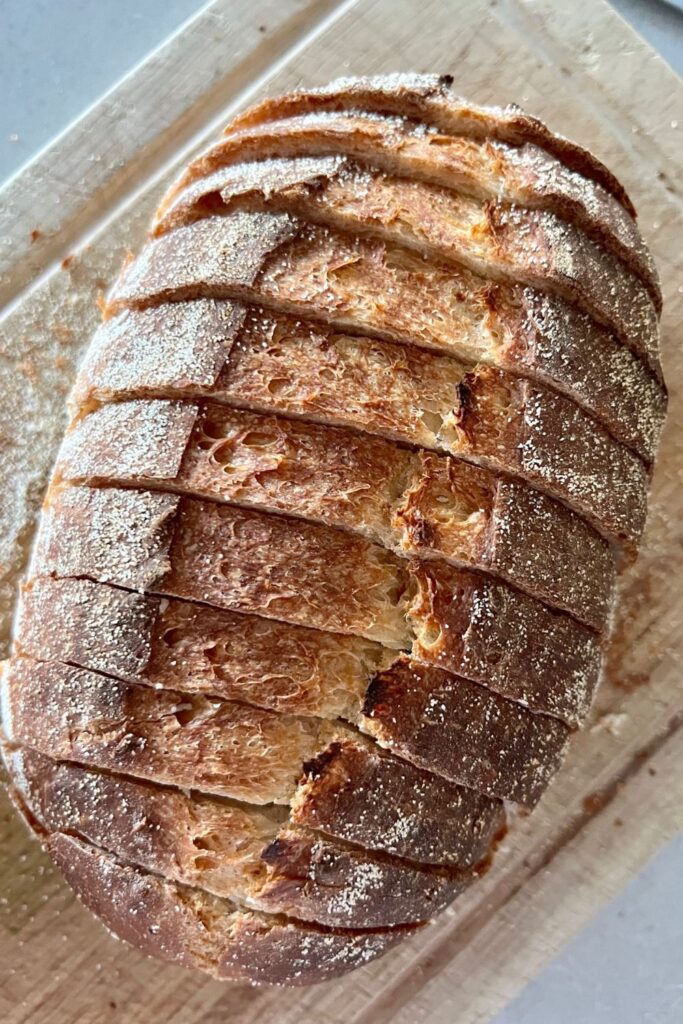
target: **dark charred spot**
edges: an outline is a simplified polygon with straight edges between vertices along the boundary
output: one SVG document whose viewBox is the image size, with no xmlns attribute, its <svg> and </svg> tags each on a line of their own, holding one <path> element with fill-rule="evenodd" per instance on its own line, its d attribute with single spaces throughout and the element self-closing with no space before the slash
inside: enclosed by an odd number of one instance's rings
<svg viewBox="0 0 683 1024">
<path fill-rule="evenodd" d="M 309 876 L 311 866 L 310 847 L 309 843 L 296 838 L 285 838 L 277 837 L 262 851 L 260 859 L 271 867 L 275 868 L 278 875 L 291 880 L 306 880 Z"/>
<path fill-rule="evenodd" d="M 365 716 L 377 719 L 385 717 L 392 713 L 395 703 L 395 694 L 402 689 L 400 680 L 392 667 L 377 673 L 370 680 L 365 696 L 362 711 Z"/>
<path fill-rule="evenodd" d="M 269 865 L 274 866 L 279 866 L 282 861 L 286 859 L 287 850 L 289 845 L 284 839 L 276 838 L 261 852 L 260 859 Z"/>
<path fill-rule="evenodd" d="M 303 767 L 303 773 L 305 777 L 310 780 L 316 780 L 322 777 L 333 762 L 340 757 L 342 748 L 340 742 L 333 742 L 323 751 L 311 760 L 304 762 Z"/>
<path fill-rule="evenodd" d="M 475 393 L 474 389 L 477 380 L 476 373 L 470 372 L 465 374 L 461 380 L 457 383 L 455 390 L 455 406 L 453 412 L 457 427 L 467 435 L 467 426 L 469 417 L 475 413 Z"/>
</svg>

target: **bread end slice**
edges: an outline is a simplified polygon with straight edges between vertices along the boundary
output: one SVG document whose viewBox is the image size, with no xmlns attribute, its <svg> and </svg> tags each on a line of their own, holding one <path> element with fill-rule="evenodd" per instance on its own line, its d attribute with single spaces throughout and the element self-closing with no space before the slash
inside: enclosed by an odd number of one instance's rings
<svg viewBox="0 0 683 1024">
<path fill-rule="evenodd" d="M 150 956 L 185 967 L 201 970 L 219 979 L 248 981 L 256 984 L 303 985 L 337 977 L 373 960 L 416 930 L 415 926 L 369 931 L 327 929 L 280 917 L 242 911 L 228 901 L 197 890 L 163 880 L 157 876 L 123 864 L 97 848 L 64 833 L 55 833 L 45 841 L 49 855 L 84 904 L 116 935 Z"/>
</svg>

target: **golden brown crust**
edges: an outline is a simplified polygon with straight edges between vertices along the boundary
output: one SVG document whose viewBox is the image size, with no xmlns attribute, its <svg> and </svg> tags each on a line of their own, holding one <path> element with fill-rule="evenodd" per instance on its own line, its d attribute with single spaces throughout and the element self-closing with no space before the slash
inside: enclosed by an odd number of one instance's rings
<svg viewBox="0 0 683 1024">
<path fill-rule="evenodd" d="M 133 682 L 241 702 L 280 713 L 355 720 L 359 713 L 370 676 L 393 660 L 395 653 L 362 638 L 340 635 L 218 609 L 202 604 L 135 594 L 86 579 L 35 579 L 24 589 L 16 632 L 16 652 L 41 660 L 66 662 Z"/>
<path fill-rule="evenodd" d="M 13 799 L 79 894 L 111 927 L 149 953 L 223 977 L 292 984 L 322 980 L 373 958 L 444 906 L 485 869 L 503 826 L 503 800 L 535 805 L 561 760 L 571 730 L 586 715 L 599 673 L 616 560 L 633 555 L 644 523 L 646 486 L 667 400 L 659 362 L 657 277 L 620 185 L 597 160 L 518 111 L 475 108 L 451 96 L 440 79 L 398 78 L 343 83 L 257 107 L 189 167 L 157 213 L 156 237 L 125 266 L 72 397 L 73 420 L 49 492 L 1 692 Z"/>
<path fill-rule="evenodd" d="M 378 725 L 371 710 L 380 680 L 400 678 L 413 680 L 419 692 L 405 697 L 407 710 L 424 702 L 426 690 L 450 686 L 458 736 L 449 735 L 449 754 L 460 775 L 437 753 L 431 766 L 415 747 L 421 767 L 494 796 L 512 799 L 530 786 L 518 752 L 508 761 L 506 743 L 480 744 L 478 715 L 532 738 L 531 749 L 538 755 L 541 732 L 548 757 L 538 757 L 538 779 L 532 797 L 537 798 L 558 760 L 567 731 L 560 723 L 531 713 L 485 689 L 432 667 L 440 652 L 433 650 L 431 667 L 417 665 L 375 645 L 360 646 L 356 638 L 339 638 L 320 633 L 179 602 L 140 597 L 85 580 L 36 580 L 25 593 L 17 640 L 17 652 L 36 660 L 64 662 L 153 687 L 241 702 L 266 710 L 331 719 L 343 717 L 393 750 L 389 722 L 403 722 L 402 687 L 394 686 L 395 699 L 384 698 L 382 720 Z M 372 753 L 359 751 L 349 742 L 335 741 L 339 771 L 350 757 L 351 768 L 361 771 Z M 560 712 L 573 721 L 586 709 L 584 705 L 558 704 Z M 396 735 L 396 749 L 411 760 L 413 753 L 400 729 Z M 268 691 L 267 679 L 275 677 L 274 690 L 288 682 L 285 699 Z M 511 696 L 526 696 L 518 683 Z M 284 652 L 281 676 L 274 675 L 280 668 L 279 651 Z M 318 780 L 312 788 L 317 801 L 321 785 Z M 399 773 L 396 761 L 384 767 Z M 459 656 L 464 660 L 468 648 L 466 642 Z M 256 686 L 251 682 L 260 669 L 261 675 Z M 371 773 L 375 778 L 381 769 L 374 765 Z M 373 805 L 373 822 L 379 813 Z"/>
<path fill-rule="evenodd" d="M 391 418 L 392 396 L 417 373 L 413 393 L 424 375 L 444 381 L 459 380 L 464 370 L 460 362 L 407 345 L 392 346 L 378 340 L 353 337 L 322 325 L 251 309 L 242 330 L 233 332 L 225 343 L 213 338 L 191 342 L 187 329 L 208 300 L 191 300 L 124 312 L 102 325 L 79 373 L 73 398 L 80 406 L 125 397 L 190 397 L 228 392 L 233 402 L 256 403 L 258 408 L 278 408 L 284 401 L 297 414 L 315 419 L 319 411 L 315 401 L 316 390 L 325 392 L 324 374 L 330 373 L 332 356 L 338 364 L 347 364 L 350 357 L 369 363 L 352 382 L 354 393 L 338 403 L 340 409 L 365 403 L 370 430 L 376 431 Z M 626 348 L 609 341 L 610 337 L 586 316 L 586 354 L 573 359 L 571 345 L 565 352 L 557 341 L 572 334 L 569 321 L 551 317 L 541 301 L 528 307 L 528 318 L 519 328 L 522 348 L 532 354 L 540 349 L 543 361 L 562 364 L 562 370 L 551 369 L 551 376 L 566 375 L 569 392 L 617 438 L 640 454 L 649 465 L 654 456 L 666 406 L 665 397 L 655 382 Z M 382 373 L 387 402 L 378 403 L 372 391 L 378 373 Z M 252 377 L 233 385 L 233 377 L 246 361 Z M 198 372 L 195 377 L 185 368 L 197 349 Z M 202 362 L 217 366 L 209 382 Z M 365 373 L 370 372 L 368 397 L 364 396 Z M 383 352 L 382 361 L 363 353 Z M 176 362 L 166 354 L 172 348 Z M 480 363 L 467 369 L 477 372 Z"/>
<path fill-rule="evenodd" d="M 146 306 L 170 299 L 179 300 L 206 297 L 264 301 L 275 308 L 303 316 L 326 319 L 343 328 L 362 328 L 383 336 L 449 352 L 455 356 L 515 369 L 573 394 L 573 376 L 553 355 L 561 350 L 577 364 L 594 389 L 601 385 L 601 373 L 588 362 L 593 335 L 603 333 L 603 348 L 621 347 L 611 334 L 558 295 L 544 294 L 521 284 L 492 281 L 458 265 L 425 255 L 391 242 L 306 223 L 290 215 L 255 206 L 192 221 L 150 241 L 124 272 L 109 296 L 109 315 L 131 306 Z M 635 355 L 650 365 L 650 370 L 662 391 L 658 351 L 658 331 L 655 316 L 649 327 L 634 332 L 642 347 Z M 543 311 L 545 347 L 529 348 L 524 335 L 536 309 Z M 428 306 L 415 302 L 416 287 L 428 300 Z M 250 252 L 247 261 L 239 258 L 243 248 Z M 384 302 L 372 301 L 380 292 Z M 557 334 L 560 322 L 565 334 Z"/>
<path fill-rule="evenodd" d="M 414 931 L 414 926 L 359 932 L 303 924 L 283 918 L 242 911 L 229 901 L 158 878 L 154 875 L 122 864 L 110 855 L 74 837 L 55 833 L 45 842 L 49 855 L 82 901 L 115 934 L 147 954 L 189 968 L 202 970 L 220 979 L 247 980 L 257 984 L 304 985 L 339 976 L 377 958 Z"/>
<path fill-rule="evenodd" d="M 235 117 L 226 128 L 227 133 L 257 124 L 299 114 L 326 110 L 337 111 L 362 109 L 384 115 L 392 115 L 433 124 L 444 132 L 481 139 L 490 138 L 520 146 L 529 143 L 540 146 L 563 162 L 567 167 L 595 181 L 617 198 L 631 215 L 635 216 L 635 210 L 623 186 L 612 172 L 590 151 L 552 131 L 540 120 L 524 111 L 514 103 L 501 107 L 472 104 L 452 91 L 453 75 L 401 73 L 387 75 L 338 79 L 327 85 L 312 89 L 301 89 L 276 97 L 268 97 Z"/>
<path fill-rule="evenodd" d="M 306 156 L 342 155 L 400 176 L 430 182 L 484 199 L 499 199 L 519 207 L 547 209 L 586 232 L 588 236 L 608 248 L 643 280 L 658 305 L 661 297 L 654 264 L 635 223 L 618 202 L 600 187 L 573 173 L 535 146 L 514 147 L 506 144 L 447 135 L 423 126 L 356 112 L 322 113 L 269 122 L 229 133 L 194 160 L 163 200 L 160 209 L 162 214 L 181 189 L 221 167 L 254 159 Z"/>
<path fill-rule="evenodd" d="M 183 715 L 199 702 L 185 700 L 171 691 L 149 691 L 58 663 L 13 658 L 2 688 L 6 730 L 13 745 L 20 744 L 54 759 L 74 761 L 100 771 L 122 773 L 163 785 L 204 790 L 215 796 L 242 798 L 249 806 L 251 826 L 243 830 L 233 868 L 248 869 L 241 857 L 254 858 L 254 842 L 265 843 L 269 819 L 280 827 L 287 818 L 285 807 L 291 804 L 293 824 L 313 828 L 333 838 L 418 863 L 468 868 L 482 860 L 503 822 L 500 803 L 384 753 L 370 741 L 338 723 L 279 717 L 251 708 L 212 701 L 203 722 L 189 721 Z M 255 807 L 278 774 L 283 806 Z M 251 772 L 260 757 L 259 779 L 252 789 L 250 776 L 239 776 L 242 767 Z M 282 747 L 291 759 L 289 774 L 282 772 Z M 149 713 L 159 692 L 159 717 L 155 720 Z M 237 722 L 244 733 L 230 750 Z M 44 717 L 38 714 L 43 699 L 49 711 Z M 278 741 L 281 747 L 270 752 L 268 742 Z"/>
<path fill-rule="evenodd" d="M 62 832 L 76 836 L 111 853 L 126 864 L 148 870 L 171 881 L 194 886 L 259 911 L 280 914 L 333 927 L 374 928 L 426 921 L 461 893 L 476 875 L 470 871 L 448 871 L 422 867 L 386 856 L 375 855 L 294 826 L 250 808 L 85 769 L 76 765 L 59 763 L 29 750 L 11 756 L 12 775 L 29 809 L 47 832 Z"/>
<path fill-rule="evenodd" d="M 56 467 L 57 477 L 71 482 L 156 485 L 186 494 L 296 516 L 359 533 L 403 556 L 442 557 L 456 565 L 492 570 L 524 590 L 565 610 L 599 630 L 606 626 L 615 572 L 614 561 L 608 546 L 573 513 L 525 485 L 499 478 L 474 465 L 424 452 L 414 452 L 368 434 L 232 409 L 211 402 L 192 405 L 176 402 L 140 400 L 109 404 L 80 419 L 66 436 Z"/>
<path fill-rule="evenodd" d="M 165 518 L 156 536 L 154 529 L 160 518 L 158 500 L 169 496 L 129 490 L 69 488 L 55 494 L 44 516 L 33 565 L 34 575 L 82 576 L 134 589 L 148 589 L 225 608 L 372 639 L 472 679 L 539 710 L 575 719 L 584 713 L 599 676 L 600 646 L 595 634 L 564 613 L 550 611 L 539 602 L 497 581 L 434 561 L 408 563 L 365 540 L 309 523 L 181 498 L 173 509 L 164 506 Z M 150 577 L 149 564 L 165 569 Z M 510 650 L 502 660 L 501 648 Z"/>
<path fill-rule="evenodd" d="M 549 609 L 539 602 L 492 580 L 443 565 L 435 572 L 434 563 L 414 563 L 413 578 L 416 590 L 407 613 L 415 634 L 409 653 L 417 661 L 438 667 L 479 683 L 498 694 L 539 712 L 546 712 L 573 724 L 581 723 L 588 710 L 601 672 L 601 649 L 595 635 L 567 616 Z"/>
<path fill-rule="evenodd" d="M 317 228 L 292 229 L 296 234 L 265 263 L 257 284 L 258 294 L 279 306 L 323 317 L 351 330 L 368 330 L 398 340 L 407 340 L 463 358 L 503 364 L 511 362 L 487 321 L 492 310 L 500 323 L 514 313 L 514 304 L 506 303 L 497 290 L 494 297 L 467 282 L 461 285 L 450 271 L 428 265 L 405 250 L 393 250 L 374 240 L 352 239 Z M 526 477 L 589 517 L 598 528 L 631 548 L 641 535 L 645 517 L 648 475 L 643 463 L 565 396 L 492 367 L 461 366 L 470 417 L 462 430 L 457 419 L 451 424 L 450 446 L 458 453 Z M 114 291 L 113 306 L 216 293 L 245 295 L 243 268 L 235 255 L 251 231 L 257 248 L 268 229 L 261 229 L 258 217 L 281 216 L 238 213 L 233 216 L 207 218 L 165 235 L 149 245 L 128 269 Z M 564 436 L 576 437 L 576 444 L 563 444 Z M 486 417 L 497 413 L 500 422 L 488 423 Z M 508 341 L 517 341 L 517 332 L 507 332 Z M 220 270 L 221 252 L 227 263 Z"/>
<path fill-rule="evenodd" d="M 187 186 L 175 199 L 156 224 L 156 235 L 211 213 L 224 213 L 247 203 L 269 211 L 282 210 L 308 221 L 348 232 L 379 237 L 390 244 L 404 245 L 431 259 L 455 263 L 487 280 L 506 281 L 557 294 L 580 307 L 608 328 L 637 355 L 659 350 L 658 313 L 645 286 L 623 263 L 570 224 L 546 210 L 523 210 L 493 200 L 481 201 L 426 182 L 405 180 L 355 164 L 341 157 L 304 157 L 237 164 L 220 170 Z"/>
<path fill-rule="evenodd" d="M 314 920 L 332 927 L 373 928 L 426 922 L 456 898 L 477 878 L 476 869 L 464 872 L 451 872 L 423 869 L 387 858 L 381 859 L 298 829 L 288 827 L 283 829 L 262 856 L 269 868 L 268 877 L 258 895 L 256 908 L 274 913 L 285 913 L 297 919 Z"/>
<path fill-rule="evenodd" d="M 495 700 L 480 686 L 442 671 L 401 658 L 373 678 L 365 699 L 363 728 L 384 745 L 421 767 L 427 766 L 453 781 L 473 785 L 481 792 L 532 806 L 538 801 L 561 762 L 568 746 L 569 730 L 559 721 L 539 715 L 531 715 L 512 702 Z"/>
<path fill-rule="evenodd" d="M 291 818 L 294 823 L 321 831 L 367 848 L 376 849 L 381 836 L 381 848 L 392 854 L 422 863 L 466 867 L 478 864 L 487 856 L 494 840 L 504 828 L 505 817 L 502 805 L 498 800 L 485 797 L 474 789 L 452 784 L 407 762 L 385 756 L 371 744 L 344 739 L 331 744 L 325 751 L 304 765 L 304 773 L 291 806 Z"/>
</svg>

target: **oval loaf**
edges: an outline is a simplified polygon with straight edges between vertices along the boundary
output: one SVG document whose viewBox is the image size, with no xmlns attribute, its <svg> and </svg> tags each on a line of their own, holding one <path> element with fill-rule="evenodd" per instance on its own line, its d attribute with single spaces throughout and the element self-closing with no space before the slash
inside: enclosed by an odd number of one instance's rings
<svg viewBox="0 0 683 1024">
<path fill-rule="evenodd" d="M 2 682 L 3 751 L 15 803 L 73 889 L 113 932 L 152 956 L 227 979 L 294 985 L 316 983 L 366 964 L 424 926 L 487 871 L 505 826 L 505 804 L 536 805 L 591 707 L 609 633 L 616 576 L 635 557 L 645 521 L 648 484 L 667 403 L 658 350 L 661 290 L 624 187 L 597 158 L 518 109 L 475 107 L 453 93 L 449 77 L 399 75 L 339 82 L 264 101 L 234 119 L 220 140 L 193 161 L 162 200 L 145 243 L 114 285 L 70 398 L 71 419 L 48 491 Z"/>
</svg>

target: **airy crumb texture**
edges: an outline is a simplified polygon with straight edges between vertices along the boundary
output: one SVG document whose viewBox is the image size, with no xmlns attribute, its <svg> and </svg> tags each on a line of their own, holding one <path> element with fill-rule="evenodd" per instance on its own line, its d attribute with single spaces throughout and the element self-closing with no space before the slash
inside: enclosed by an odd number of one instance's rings
<svg viewBox="0 0 683 1024">
<path fill-rule="evenodd" d="M 375 235 L 388 242 L 406 246 L 428 257 L 455 263 L 488 280 L 504 280 L 554 292 L 579 305 L 616 334 L 623 343 L 645 359 L 658 348 L 658 312 L 644 284 L 617 259 L 575 227 L 547 210 L 526 210 L 493 201 L 484 201 L 424 182 L 406 180 L 366 168 L 338 157 L 306 157 L 254 162 L 227 167 L 193 183 L 177 196 L 156 227 L 156 234 L 198 218 L 206 211 L 225 212 L 243 200 L 259 201 L 317 223 L 357 233 Z"/>
<path fill-rule="evenodd" d="M 256 815 L 254 827 L 263 840 L 266 824 L 284 825 L 290 808 L 292 823 L 311 828 L 364 849 L 398 856 L 414 863 L 462 869 L 482 862 L 504 821 L 500 802 L 393 757 L 340 723 L 278 716 L 242 705 L 194 699 L 169 691 L 151 690 L 116 682 L 108 690 L 108 678 L 53 662 L 41 663 L 26 658 L 13 660 L 3 690 L 6 729 L 15 748 L 20 745 L 60 761 L 74 761 L 102 773 L 132 774 L 141 786 L 146 782 L 189 789 L 250 806 Z M 245 790 L 245 775 L 265 756 L 268 778 L 258 778 L 252 789 Z M 291 759 L 291 771 L 271 760 L 267 744 L 277 742 Z M 14 750 L 7 761 L 16 777 L 28 775 L 21 754 Z M 20 784 L 31 804 L 33 787 L 25 779 Z M 34 723 L 41 700 L 48 712 Z M 380 808 L 368 803 L 373 793 L 383 801 Z M 281 803 L 268 805 L 268 797 L 279 794 Z M 239 848 L 249 858 L 254 852 L 240 843 Z M 72 730 L 64 719 L 70 712 L 74 722 Z M 32 811 L 39 819 L 47 813 L 39 808 Z M 169 844 L 180 840 L 177 833 L 168 837 Z M 78 699 L 76 714 L 70 705 Z"/>
<path fill-rule="evenodd" d="M 458 565 L 491 570 L 526 591 L 564 609 L 599 630 L 606 626 L 616 568 L 609 546 L 575 514 L 531 487 L 496 477 L 492 472 L 467 462 L 422 451 L 415 452 L 375 436 L 286 418 L 262 415 L 209 402 L 198 404 L 142 400 L 107 404 L 79 421 L 67 436 L 55 469 L 60 478 L 81 483 L 156 485 L 191 495 L 300 517 L 359 533 L 401 555 L 441 558 Z"/>
<path fill-rule="evenodd" d="M 162 210 L 175 193 L 190 182 L 222 166 L 263 156 L 328 155 L 337 153 L 367 161 L 384 170 L 458 189 L 477 197 L 504 200 L 527 208 L 548 208 L 579 227 L 613 251 L 639 274 L 656 297 L 658 286 L 652 259 L 632 217 L 604 188 L 572 172 L 531 142 L 519 147 L 500 142 L 443 133 L 429 125 L 407 119 L 349 110 L 341 114 L 322 110 L 234 129 L 192 163 L 162 205 Z"/>
<path fill-rule="evenodd" d="M 482 683 L 501 695 L 575 723 L 583 719 L 599 677 L 601 660 L 600 638 L 572 618 L 484 575 L 452 567 L 439 560 L 407 561 L 362 538 L 313 523 L 184 498 L 172 506 L 173 518 L 158 520 L 153 499 L 168 497 L 138 490 L 71 488 L 56 494 L 45 516 L 42 544 L 34 562 L 35 575 L 82 576 L 128 588 L 136 587 L 150 565 L 149 550 L 154 551 L 154 565 L 163 564 L 167 571 L 155 575 L 147 587 L 160 593 L 235 611 L 370 640 Z"/>
<path fill-rule="evenodd" d="M 304 315 L 322 315 L 340 327 L 411 342 L 464 359 L 494 364 L 474 370 L 462 365 L 454 407 L 444 425 L 444 445 L 452 452 L 524 478 L 550 492 L 590 518 L 600 530 L 634 549 L 644 526 L 648 473 L 642 462 L 569 399 L 548 388 L 510 375 L 498 366 L 515 368 L 520 358 L 515 348 L 523 334 L 509 319 L 518 319 L 522 296 L 507 298 L 476 286 L 469 273 L 455 274 L 452 268 L 430 264 L 405 250 L 392 250 L 383 243 L 346 236 L 290 221 L 286 246 L 278 227 L 282 215 L 239 212 L 227 216 L 209 217 L 180 228 L 151 242 L 128 269 L 112 294 L 113 307 L 197 294 L 242 295 L 246 292 L 239 249 L 252 234 L 255 248 L 274 253 L 263 267 L 257 286 L 258 298 Z M 262 239 L 276 236 L 280 244 L 269 249 Z"/>
<path fill-rule="evenodd" d="M 416 923 L 427 920 L 464 890 L 475 877 L 475 873 L 414 866 L 388 856 L 381 857 L 289 824 L 276 814 L 178 791 L 57 762 L 34 752 L 17 753 L 11 763 L 15 778 L 21 778 L 23 799 L 45 830 L 76 835 L 116 855 L 122 861 L 257 910 L 287 915 L 325 925 L 367 928 Z"/>
</svg>

